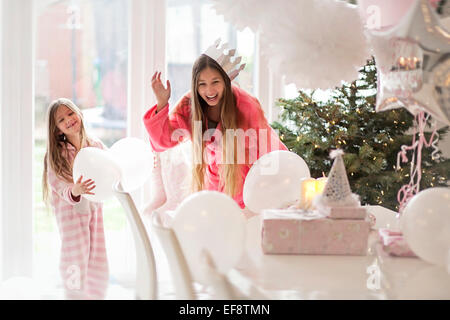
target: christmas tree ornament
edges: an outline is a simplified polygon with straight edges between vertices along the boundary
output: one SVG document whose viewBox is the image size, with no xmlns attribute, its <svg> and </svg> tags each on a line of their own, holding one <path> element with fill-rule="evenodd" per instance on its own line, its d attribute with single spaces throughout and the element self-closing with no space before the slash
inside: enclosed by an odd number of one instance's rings
<svg viewBox="0 0 450 320">
<path fill-rule="evenodd" d="M 242 31 L 246 26 L 260 34 L 259 40 L 261 53 L 266 59 L 272 71 L 285 75 L 287 83 L 293 83 L 299 88 L 319 88 L 328 89 L 340 85 L 342 81 L 351 81 L 358 76 L 358 70 L 370 56 L 365 35 L 363 31 L 363 24 L 358 13 L 358 7 L 342 1 L 330 0 L 300 1 L 284 1 L 282 6 L 278 1 L 266 0 L 231 0 L 227 1 L 213 0 L 213 7 L 219 15 L 223 15 L 226 20 Z"/>
<path fill-rule="evenodd" d="M 427 0 L 415 0 L 400 22 L 386 31 L 370 30 L 369 37 L 374 50 L 374 54 L 377 64 L 379 80 L 376 110 L 378 112 L 390 109 L 404 107 L 414 115 L 421 111 L 425 111 L 444 124 L 450 125 L 450 84 L 447 80 L 450 76 L 450 35 L 443 25 L 439 23 L 439 18 Z"/>
<path fill-rule="evenodd" d="M 419 108 L 414 104 L 410 104 L 409 100 L 415 92 L 421 90 L 423 83 L 423 71 L 421 67 L 423 63 L 423 52 L 416 43 L 409 40 L 401 39 L 391 39 L 389 47 L 393 49 L 392 59 L 384 65 L 377 60 L 377 71 L 378 85 L 376 111 L 379 112 L 386 110 L 394 109 L 402 107 L 408 110 L 414 115 L 419 112 Z"/>
<path fill-rule="evenodd" d="M 317 196 L 314 200 L 314 206 L 320 211 L 329 216 L 332 207 L 356 207 L 360 206 L 359 196 L 352 193 L 348 179 L 344 163 L 342 156 L 344 153 L 341 149 L 330 151 L 330 158 L 334 160 L 333 165 L 327 179 L 327 182 L 323 191 L 322 195 Z"/>
<path fill-rule="evenodd" d="M 204 54 L 215 60 L 222 68 L 229 77 L 231 81 L 238 76 L 239 72 L 243 70 L 246 64 L 240 64 L 242 57 L 235 57 L 236 52 L 235 48 L 227 51 L 228 45 L 226 42 L 219 47 L 221 40 L 219 37 L 214 43 L 214 44 L 207 48 Z"/>
</svg>

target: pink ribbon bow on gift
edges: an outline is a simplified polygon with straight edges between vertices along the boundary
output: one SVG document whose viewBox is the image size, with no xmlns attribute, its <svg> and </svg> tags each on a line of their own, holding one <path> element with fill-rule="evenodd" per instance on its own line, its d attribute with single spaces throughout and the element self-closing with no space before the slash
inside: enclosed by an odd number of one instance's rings
<svg viewBox="0 0 450 320">
<path fill-rule="evenodd" d="M 393 256 L 408 257 L 417 257 L 414 253 L 409 247 L 404 238 L 402 232 L 390 230 L 385 228 L 381 228 L 378 232 L 383 246 L 383 250 Z"/>
</svg>

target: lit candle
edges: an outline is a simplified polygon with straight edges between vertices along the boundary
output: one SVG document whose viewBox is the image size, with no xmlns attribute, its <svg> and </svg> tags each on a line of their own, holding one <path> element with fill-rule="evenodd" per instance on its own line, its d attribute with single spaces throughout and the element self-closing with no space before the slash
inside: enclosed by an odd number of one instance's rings
<svg viewBox="0 0 450 320">
<path fill-rule="evenodd" d="M 306 210 L 310 209 L 312 204 L 312 200 L 315 195 L 316 185 L 315 179 L 311 178 L 305 178 L 301 180 L 300 203 L 300 208 Z"/>
<path fill-rule="evenodd" d="M 314 209 L 312 203 L 313 199 L 318 195 L 322 194 L 326 184 L 327 179 L 326 177 L 322 177 L 317 179 L 311 178 L 304 178 L 301 180 L 300 197 L 300 203 L 299 207 L 305 210 Z"/>
<path fill-rule="evenodd" d="M 400 57 L 398 61 L 400 71 L 401 70 L 405 70 L 406 68 L 406 62 L 404 57 Z"/>
</svg>

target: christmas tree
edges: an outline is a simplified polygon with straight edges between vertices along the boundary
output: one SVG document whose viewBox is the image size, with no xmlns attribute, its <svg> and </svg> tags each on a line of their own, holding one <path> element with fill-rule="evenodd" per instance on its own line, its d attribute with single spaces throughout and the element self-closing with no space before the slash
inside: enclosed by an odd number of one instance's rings
<svg viewBox="0 0 450 320">
<path fill-rule="evenodd" d="M 377 113 L 375 111 L 377 80 L 377 73 L 374 58 L 359 70 L 359 79 L 331 90 L 329 99 L 325 102 L 315 98 L 314 91 L 310 92 L 301 90 L 295 99 L 280 99 L 277 104 L 282 108 L 280 122 L 275 122 L 271 125 L 279 131 L 281 139 L 289 149 L 302 157 L 310 168 L 311 176 L 316 178 L 329 173 L 332 163 L 328 155 L 332 149 L 342 149 L 345 153 L 343 157 L 352 191 L 360 195 L 362 204 L 381 205 L 395 211 L 398 210 L 397 194 L 400 188 L 410 181 L 410 165 L 403 162 L 400 170 L 396 171 L 397 155 L 403 145 L 410 145 L 413 137 L 410 133 L 414 123 L 414 117 L 404 108 Z M 439 159 L 431 159 L 432 148 L 423 148 L 422 153 L 422 175 L 420 190 L 431 187 L 446 186 L 450 172 L 450 159 L 445 159 L 439 151 Z M 438 131 L 441 140 L 448 131 L 448 126 Z M 430 137 L 431 133 L 426 135 L 427 141 Z M 407 153 L 410 160 L 412 153 Z"/>
</svg>

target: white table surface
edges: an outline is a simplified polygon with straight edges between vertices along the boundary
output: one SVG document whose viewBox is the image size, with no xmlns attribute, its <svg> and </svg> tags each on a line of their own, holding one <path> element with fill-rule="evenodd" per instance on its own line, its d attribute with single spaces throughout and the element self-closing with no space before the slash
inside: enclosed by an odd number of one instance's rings
<svg viewBox="0 0 450 320">
<path fill-rule="evenodd" d="M 257 215 L 247 220 L 246 249 L 238 265 L 227 274 L 231 282 L 245 294 L 254 299 L 266 298 L 271 299 L 450 299 L 450 275 L 445 268 L 434 266 L 417 258 L 395 257 L 387 255 L 376 247 L 377 232 L 373 230 L 369 240 L 369 251 L 367 256 L 295 255 L 266 255 L 262 252 L 261 243 L 261 216 Z M 368 211 L 374 215 L 377 220 L 374 228 L 386 227 L 395 228 L 397 224 L 394 212 L 380 206 L 368 206 Z M 379 277 L 379 288 L 373 288 L 371 284 L 377 286 L 376 277 L 378 273 Z M 369 270 L 379 270 L 374 272 Z"/>
</svg>

